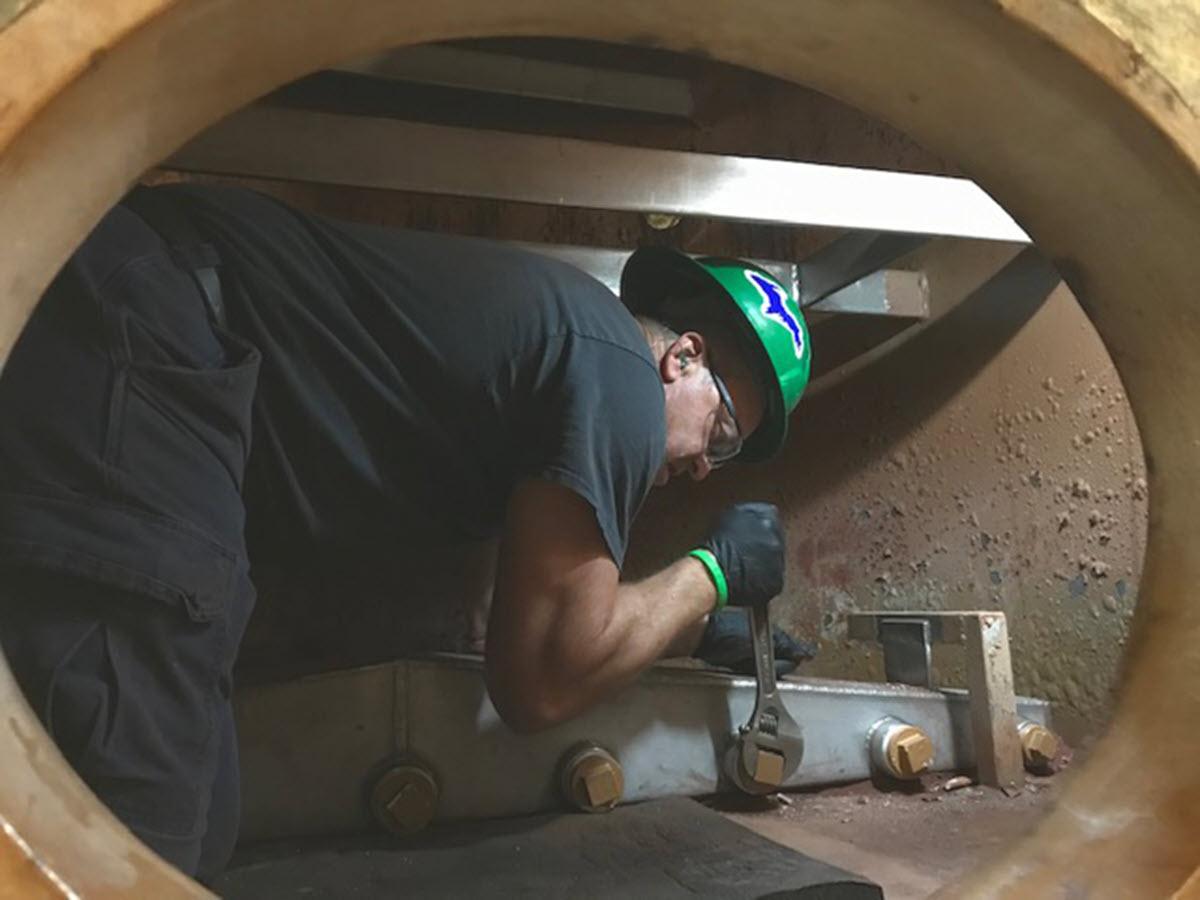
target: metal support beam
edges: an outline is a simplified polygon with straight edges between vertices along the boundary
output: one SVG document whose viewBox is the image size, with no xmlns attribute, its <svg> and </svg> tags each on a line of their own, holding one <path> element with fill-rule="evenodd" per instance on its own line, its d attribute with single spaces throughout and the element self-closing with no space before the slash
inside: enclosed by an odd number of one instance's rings
<svg viewBox="0 0 1200 900">
<path fill-rule="evenodd" d="M 830 295 L 812 307 L 816 311 L 841 314 L 883 316 L 913 319 L 927 319 L 930 311 L 928 285 L 924 273 L 888 270 L 870 275 Z M 524 249 L 569 263 L 593 276 L 615 293 L 619 293 L 620 273 L 631 251 L 568 245 L 512 242 Z M 782 283 L 795 291 L 798 283 L 798 266 L 793 263 L 775 260 L 751 259 L 774 276 Z"/>
<path fill-rule="evenodd" d="M 404 661 L 241 689 L 235 698 L 243 777 L 243 837 L 252 839 L 361 830 L 374 824 L 364 796 L 374 774 L 388 761 L 412 762 L 428 769 L 441 789 L 434 818 L 438 820 L 512 816 L 565 807 L 560 791 L 560 761 L 582 742 L 601 746 L 620 763 L 625 802 L 675 795 L 704 795 L 725 787 L 722 755 L 753 708 L 757 687 L 755 679 L 665 666 L 654 668 L 621 695 L 574 720 L 536 735 L 516 735 L 503 724 L 487 696 L 478 657 L 440 656 L 432 659 Z M 974 765 L 967 693 L 818 679 L 785 679 L 777 687 L 786 709 L 805 729 L 804 761 L 781 787 L 792 788 L 866 779 L 873 771 L 868 734 L 886 716 L 918 727 L 933 744 L 929 770 L 957 770 Z M 1016 704 L 1022 717 L 1045 725 L 1048 720 L 1048 703 L 1020 697 Z"/>
<path fill-rule="evenodd" d="M 189 143 L 165 164 L 179 169 L 590 208 L 702 216 L 787 225 L 800 225 L 1028 242 L 1026 233 L 980 187 L 965 179 L 765 159 L 629 147 L 578 140 L 260 106 L 238 111 Z"/>
<path fill-rule="evenodd" d="M 621 271 L 633 251 L 562 244 L 548 244 L 528 242 L 509 242 L 514 246 L 568 263 L 591 275 L 615 293 L 619 293 Z M 768 271 L 784 285 L 795 291 L 797 266 L 793 263 L 776 260 L 752 259 L 751 261 Z"/>
<path fill-rule="evenodd" d="M 869 275 L 832 293 L 810 307 L 815 311 L 844 314 L 887 316 L 912 319 L 927 319 L 930 314 L 928 281 L 924 273 L 898 270 L 883 270 Z"/>
<path fill-rule="evenodd" d="M 822 350 L 805 396 L 813 399 L 890 354 L 901 350 L 906 343 L 919 337 L 927 327 L 965 302 L 983 306 L 1014 298 L 1026 312 L 1038 298 L 1045 298 L 1059 282 L 1059 277 L 1052 266 L 1032 247 L 1009 243 L 938 239 L 902 259 L 902 265 L 924 276 L 928 289 L 929 317 L 886 335 L 874 320 L 854 338 L 850 323 L 843 322 L 840 328 L 821 327 L 820 339 Z"/>
<path fill-rule="evenodd" d="M 917 234 L 891 234 L 867 231 L 847 234 L 833 241 L 800 263 L 797 274 L 801 307 L 810 306 L 869 275 L 888 266 L 896 260 L 929 242 L 928 236 Z"/>
</svg>

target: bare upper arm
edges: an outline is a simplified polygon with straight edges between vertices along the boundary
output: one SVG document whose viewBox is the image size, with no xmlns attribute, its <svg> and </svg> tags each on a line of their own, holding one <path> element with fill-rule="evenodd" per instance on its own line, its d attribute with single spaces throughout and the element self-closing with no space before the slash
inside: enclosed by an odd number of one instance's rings
<svg viewBox="0 0 1200 900">
<path fill-rule="evenodd" d="M 520 719 L 520 706 L 529 701 L 543 679 L 553 676 L 558 667 L 556 656 L 576 641 L 587 640 L 588 629 L 602 626 L 615 601 L 620 573 L 608 550 L 592 508 L 580 495 L 558 484 L 541 480 L 528 480 L 518 484 L 510 498 L 500 548 L 486 650 L 488 685 L 494 702 L 506 719 Z"/>
</svg>

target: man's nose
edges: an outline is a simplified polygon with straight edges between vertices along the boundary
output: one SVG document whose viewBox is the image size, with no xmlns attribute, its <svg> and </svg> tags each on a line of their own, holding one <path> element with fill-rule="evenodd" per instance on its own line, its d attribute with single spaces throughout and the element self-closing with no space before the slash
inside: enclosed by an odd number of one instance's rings
<svg viewBox="0 0 1200 900">
<path fill-rule="evenodd" d="M 705 453 L 701 453 L 693 459 L 688 472 L 694 481 L 703 481 L 712 471 L 713 467 Z"/>
</svg>

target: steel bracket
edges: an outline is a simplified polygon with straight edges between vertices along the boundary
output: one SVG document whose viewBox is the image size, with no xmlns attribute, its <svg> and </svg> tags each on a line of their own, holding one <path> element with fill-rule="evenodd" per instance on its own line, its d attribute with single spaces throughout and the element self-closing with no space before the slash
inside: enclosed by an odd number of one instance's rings
<svg viewBox="0 0 1200 900">
<path fill-rule="evenodd" d="M 932 689 L 930 624 L 927 620 L 913 619 L 882 619 L 878 626 L 878 638 L 884 649 L 885 677 L 888 682 L 905 684 Z"/>
<path fill-rule="evenodd" d="M 883 646 L 887 681 L 931 687 L 931 643 L 965 643 L 971 730 L 979 782 L 1005 790 L 1017 789 L 1024 782 L 1024 765 L 1019 733 L 1006 618 L 1003 613 L 992 611 L 907 611 L 852 613 L 848 618 L 848 636 L 852 639 L 877 642 Z"/>
</svg>

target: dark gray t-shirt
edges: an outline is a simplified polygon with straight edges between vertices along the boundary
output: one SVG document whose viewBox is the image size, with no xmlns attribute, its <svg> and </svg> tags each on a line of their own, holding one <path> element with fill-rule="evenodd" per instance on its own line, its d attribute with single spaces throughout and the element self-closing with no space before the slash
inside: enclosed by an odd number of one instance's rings
<svg viewBox="0 0 1200 900">
<path fill-rule="evenodd" d="M 199 232 L 218 249 L 231 329 L 258 345 L 263 355 L 246 492 L 251 554 L 308 552 L 378 559 L 403 543 L 477 539 L 497 535 L 511 488 L 524 477 L 546 478 L 572 489 L 591 505 L 614 562 L 622 566 L 632 521 L 664 460 L 666 427 L 662 387 L 655 363 L 633 318 L 607 287 L 569 265 L 488 241 L 346 223 L 303 213 L 261 194 L 234 188 L 182 185 L 158 188 L 177 197 Z"/>
</svg>

